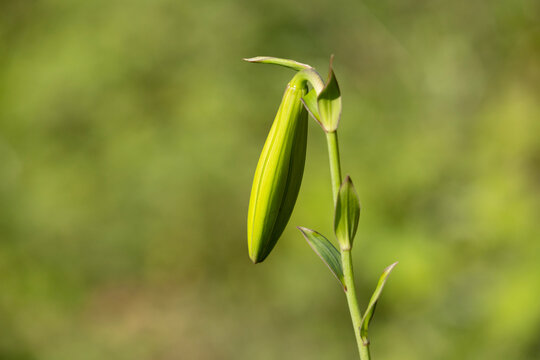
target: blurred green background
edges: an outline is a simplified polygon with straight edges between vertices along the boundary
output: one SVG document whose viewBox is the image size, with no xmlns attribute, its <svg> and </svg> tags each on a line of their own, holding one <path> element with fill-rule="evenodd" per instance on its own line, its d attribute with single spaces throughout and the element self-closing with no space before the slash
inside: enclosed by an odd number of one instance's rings
<svg viewBox="0 0 540 360">
<path fill-rule="evenodd" d="M 472 1 L 320 1 L 259 1 L 175 0 L 134 1 L 2 0 L 0 4 L 0 360 L 180 359 L 355 359 L 356 348 L 344 297 L 337 283 L 293 226 L 302 224 L 331 236 L 332 203 L 324 135 L 311 121 L 306 171 L 297 206 L 287 230 L 268 260 L 254 267 L 248 260 L 245 231 L 247 204 L 256 163 L 291 70 L 245 63 L 243 57 L 270 55 L 291 58 L 314 65 L 325 77 L 331 53 L 345 103 L 340 131 L 343 168 L 354 179 L 363 207 L 354 255 L 360 301 L 364 308 L 383 268 L 396 260 L 400 261 L 385 290 L 371 328 L 373 359 L 427 360 L 436 359 L 540 359 L 540 2 L 533 0 Z"/>
</svg>

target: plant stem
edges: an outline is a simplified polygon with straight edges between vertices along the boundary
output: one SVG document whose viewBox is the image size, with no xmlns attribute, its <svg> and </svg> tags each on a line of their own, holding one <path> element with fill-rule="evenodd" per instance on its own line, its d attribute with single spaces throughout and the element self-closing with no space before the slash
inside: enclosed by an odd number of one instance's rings
<svg viewBox="0 0 540 360">
<path fill-rule="evenodd" d="M 342 181 L 341 176 L 341 172 L 339 150 L 337 135 L 337 131 L 335 131 L 326 133 L 328 148 L 330 164 L 330 169 L 332 184 L 332 188 L 334 204 L 336 203 L 337 198 L 340 186 Z"/>
<path fill-rule="evenodd" d="M 344 280 L 346 288 L 345 292 L 348 304 L 359 352 L 360 354 L 360 359 L 365 360 L 370 360 L 369 343 L 365 344 L 362 339 L 360 334 L 361 318 L 362 318 L 357 299 L 354 281 L 354 277 L 351 250 L 342 250 L 341 253 L 342 265 L 343 263 Z"/>
<path fill-rule="evenodd" d="M 370 360 L 369 343 L 365 344 L 362 340 L 360 333 L 361 319 L 362 317 L 359 308 L 355 288 L 351 249 L 340 249 L 344 276 L 344 280 L 346 288 L 345 292 L 355 335 L 361 360 Z M 334 205 L 336 202 L 342 180 L 341 177 L 341 171 L 337 131 L 326 133 L 330 164 L 330 170 L 332 182 L 332 188 Z"/>
</svg>

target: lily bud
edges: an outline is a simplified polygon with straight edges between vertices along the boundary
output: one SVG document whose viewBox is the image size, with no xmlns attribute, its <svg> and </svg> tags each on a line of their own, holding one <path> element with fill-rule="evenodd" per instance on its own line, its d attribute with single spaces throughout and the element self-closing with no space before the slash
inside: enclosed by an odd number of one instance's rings
<svg viewBox="0 0 540 360">
<path fill-rule="evenodd" d="M 269 254 L 277 242 L 288 222 L 296 202 L 302 179 L 306 155 L 307 137 L 307 113 L 301 100 L 307 93 L 306 79 L 300 71 L 289 83 L 283 96 L 282 101 L 262 151 L 255 174 L 250 199 L 248 214 L 248 244 L 249 256 L 254 263 L 262 262 Z"/>
</svg>

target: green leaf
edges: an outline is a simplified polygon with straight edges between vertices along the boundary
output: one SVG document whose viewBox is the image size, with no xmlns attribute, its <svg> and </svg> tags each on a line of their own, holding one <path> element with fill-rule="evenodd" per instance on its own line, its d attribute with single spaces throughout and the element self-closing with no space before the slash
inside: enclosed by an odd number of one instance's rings
<svg viewBox="0 0 540 360">
<path fill-rule="evenodd" d="M 302 99 L 302 101 L 305 107 L 311 116 L 312 117 L 322 126 L 319 113 L 317 101 L 317 95 L 315 89 L 312 89 Z"/>
<path fill-rule="evenodd" d="M 340 187 L 335 207 L 334 222 L 334 231 L 342 250 L 349 250 L 352 246 L 353 240 L 358 227 L 360 212 L 360 205 L 358 197 L 353 184 L 349 176 L 347 176 Z"/>
<path fill-rule="evenodd" d="M 312 66 L 295 61 L 295 60 L 279 58 L 267 56 L 257 56 L 259 57 L 247 58 L 242 59 L 252 63 L 257 63 L 272 64 L 281 66 L 298 71 L 299 78 L 301 78 L 310 84 L 316 92 L 318 94 L 320 94 L 324 87 L 324 84 L 319 74 Z"/>
<path fill-rule="evenodd" d="M 368 328 L 371 321 L 373 317 L 378 300 L 381 294 L 387 280 L 388 276 L 393 269 L 399 262 L 396 262 L 384 269 L 383 273 L 380 278 L 376 288 L 371 298 L 365 313 L 361 321 L 360 331 L 362 340 L 365 344 L 369 343 L 367 335 L 368 335 Z"/>
<path fill-rule="evenodd" d="M 321 234 L 313 230 L 303 227 L 297 227 L 302 233 L 308 243 L 315 252 L 323 261 L 346 290 L 344 279 L 341 257 L 339 252 L 330 241 Z"/>
<path fill-rule="evenodd" d="M 298 62 L 294 60 L 278 58 L 274 57 L 266 56 L 257 56 L 259 57 L 248 58 L 244 58 L 243 60 L 254 63 L 258 63 L 273 64 L 283 66 L 295 70 L 311 69 L 313 68 L 309 65 Z"/>
<path fill-rule="evenodd" d="M 339 86 L 332 67 L 333 55 L 330 60 L 329 76 L 325 86 L 319 94 L 317 99 L 321 122 L 326 132 L 332 132 L 337 130 L 342 110 L 342 104 Z"/>
</svg>

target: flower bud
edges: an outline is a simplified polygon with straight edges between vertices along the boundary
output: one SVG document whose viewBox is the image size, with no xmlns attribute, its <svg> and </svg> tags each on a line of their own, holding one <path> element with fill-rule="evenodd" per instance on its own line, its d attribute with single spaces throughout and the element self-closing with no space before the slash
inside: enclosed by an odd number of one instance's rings
<svg viewBox="0 0 540 360">
<path fill-rule="evenodd" d="M 306 156 L 307 134 L 307 113 L 301 100 L 307 92 L 306 80 L 297 74 L 287 86 L 280 106 L 262 151 L 255 174 L 250 199 L 248 214 L 248 244 L 249 256 L 254 263 L 262 262 L 272 250 L 287 224 L 295 204 L 301 184 Z"/>
</svg>

